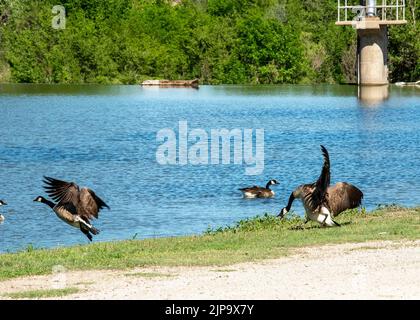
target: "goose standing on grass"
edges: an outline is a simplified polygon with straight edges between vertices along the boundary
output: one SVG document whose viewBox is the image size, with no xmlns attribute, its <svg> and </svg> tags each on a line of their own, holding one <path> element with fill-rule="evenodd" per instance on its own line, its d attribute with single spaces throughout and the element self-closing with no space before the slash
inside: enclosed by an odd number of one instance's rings
<svg viewBox="0 0 420 320">
<path fill-rule="evenodd" d="M 270 198 L 274 196 L 276 194 L 270 188 L 271 185 L 275 185 L 279 184 L 276 180 L 272 179 L 273 180 L 268 181 L 265 188 L 256 186 L 248 187 L 239 189 L 243 194 L 244 198 Z"/>
<path fill-rule="evenodd" d="M 306 218 L 305 223 L 310 220 L 319 222 L 323 226 L 340 226 L 332 218 L 336 216 L 340 213 L 348 209 L 356 208 L 362 204 L 363 194 L 357 187 L 345 182 L 340 182 L 333 186 L 330 186 L 330 161 L 327 149 L 321 145 L 324 162 L 321 174 L 317 181 L 313 183 L 300 185 L 291 194 L 287 206 L 283 208 L 278 216 L 281 218 L 290 211 L 294 199 L 299 198 L 303 203 L 306 213 Z"/>
<path fill-rule="evenodd" d="M 0 222 L 2 222 L 6 219 L 5 218 L 0 212 Z M 5 201 L 1 200 L 0 201 L 0 207 L 4 205 L 8 205 L 7 204 Z"/>
<path fill-rule="evenodd" d="M 98 218 L 99 211 L 105 207 L 109 209 L 108 205 L 96 195 L 91 189 L 85 188 L 80 189 L 78 185 L 72 182 L 67 182 L 48 177 L 44 177 L 44 180 L 46 192 L 57 204 L 48 200 L 41 196 L 38 196 L 34 201 L 43 203 L 49 206 L 61 220 L 72 226 L 81 230 L 87 237 L 92 242 L 92 234 L 97 235 L 100 231 L 93 227 L 90 222 L 90 219 L 94 218 Z"/>
</svg>

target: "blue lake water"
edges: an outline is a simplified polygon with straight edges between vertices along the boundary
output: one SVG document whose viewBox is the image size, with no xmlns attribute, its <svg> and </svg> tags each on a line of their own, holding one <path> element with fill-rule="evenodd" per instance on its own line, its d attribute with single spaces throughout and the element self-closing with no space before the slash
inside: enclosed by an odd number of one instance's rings
<svg viewBox="0 0 420 320">
<path fill-rule="evenodd" d="M 31 244 L 36 247 L 54 247 L 88 242 L 82 233 L 60 221 L 47 206 L 32 201 L 36 196 L 45 194 L 42 188 L 42 176 L 47 175 L 76 182 L 82 186 L 89 186 L 108 203 L 112 210 L 104 210 L 94 225 L 102 231 L 94 241 L 198 234 L 210 227 L 224 226 L 245 218 L 266 213 L 276 214 L 286 203 L 290 193 L 297 185 L 317 180 L 323 162 L 318 145 L 324 144 L 329 149 L 332 165 L 332 182 L 347 181 L 356 185 L 365 193 L 364 206 L 371 210 L 379 204 L 396 203 L 407 206 L 420 205 L 420 89 L 390 87 L 389 98 L 372 106 L 358 100 L 356 86 L 203 86 L 198 89 L 142 88 L 138 86 L 94 86 L 0 85 L 0 197 L 10 205 L 0 208 L 6 219 L 0 226 L 0 252 L 21 250 Z M 265 129 L 264 170 L 260 175 L 246 176 L 246 164 L 165 166 L 156 162 L 156 150 L 161 143 L 155 140 L 159 129 L 171 128 L 177 131 L 179 121 L 188 121 L 189 129 L 200 128 L 209 133 L 211 129 Z M 263 185 L 271 178 L 277 179 L 281 184 L 274 187 L 276 198 L 267 200 L 243 200 L 238 188 L 256 184 Z M 303 214 L 302 207 L 295 202 L 294 210 Z"/>
</svg>

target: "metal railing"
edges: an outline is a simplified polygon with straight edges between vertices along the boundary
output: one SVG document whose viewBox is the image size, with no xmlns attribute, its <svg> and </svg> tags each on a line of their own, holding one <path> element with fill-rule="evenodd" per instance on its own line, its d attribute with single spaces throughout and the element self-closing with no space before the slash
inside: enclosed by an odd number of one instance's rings
<svg viewBox="0 0 420 320">
<path fill-rule="evenodd" d="M 338 13 L 337 22 L 355 21 L 359 21 L 369 16 L 374 16 L 378 17 L 382 20 L 386 21 L 390 21 L 405 20 L 405 0 L 376 0 L 378 1 L 366 0 L 365 3 L 367 5 L 360 5 L 361 1 L 351 0 L 338 0 Z"/>
</svg>

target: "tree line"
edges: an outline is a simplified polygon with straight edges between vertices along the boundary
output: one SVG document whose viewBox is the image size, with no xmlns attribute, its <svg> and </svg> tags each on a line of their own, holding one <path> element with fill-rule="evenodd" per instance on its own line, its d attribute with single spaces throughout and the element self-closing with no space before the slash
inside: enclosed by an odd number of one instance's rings
<svg viewBox="0 0 420 320">
<path fill-rule="evenodd" d="M 53 6 L 57 4 L 58 0 L 0 0 L 0 82 L 37 83 L 108 83 L 135 84 L 147 79 L 188 79 L 199 78 L 203 84 L 270 84 L 293 83 L 351 83 L 355 81 L 355 71 L 356 31 L 350 27 L 339 27 L 334 25 L 337 15 L 337 0 L 114 0 L 59 0 L 65 9 L 65 29 L 52 28 Z M 394 81 L 415 81 L 420 79 L 420 30 L 418 22 L 420 1 L 407 0 L 407 16 L 408 25 L 389 27 L 389 57 L 390 79 Z"/>
</svg>

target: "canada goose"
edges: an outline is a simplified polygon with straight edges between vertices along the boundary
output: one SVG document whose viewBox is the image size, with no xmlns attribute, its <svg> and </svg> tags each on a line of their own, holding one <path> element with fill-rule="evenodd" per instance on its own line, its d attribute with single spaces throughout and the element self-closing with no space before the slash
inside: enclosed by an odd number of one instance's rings
<svg viewBox="0 0 420 320">
<path fill-rule="evenodd" d="M 6 219 L 5 218 L 0 212 L 0 222 L 2 222 Z M 7 205 L 7 203 L 5 201 L 1 200 L 0 201 L 0 206 Z"/>
<path fill-rule="evenodd" d="M 34 201 L 43 203 L 49 206 L 61 220 L 72 226 L 81 230 L 87 237 L 92 242 L 92 234 L 97 235 L 100 231 L 92 226 L 89 219 L 98 218 L 98 214 L 101 209 L 105 207 L 109 209 L 108 205 L 97 196 L 95 194 L 91 189 L 85 188 L 80 189 L 78 185 L 72 182 L 67 182 L 44 176 L 43 182 L 46 184 L 44 187 L 47 193 L 53 200 L 59 202 L 56 204 L 39 195 Z"/>
<path fill-rule="evenodd" d="M 345 182 L 340 182 L 333 186 L 330 186 L 330 161 L 327 149 L 321 145 L 324 162 L 321 174 L 317 181 L 313 183 L 300 185 L 291 194 L 287 206 L 283 208 L 278 216 L 281 218 L 289 211 L 295 198 L 299 198 L 303 203 L 306 213 L 306 219 L 305 223 L 311 220 L 319 222 L 323 226 L 338 226 L 340 225 L 331 219 L 345 210 L 355 208 L 361 205 L 363 194 L 357 187 Z"/>
<path fill-rule="evenodd" d="M 271 185 L 275 185 L 280 184 L 275 180 L 273 179 L 268 181 L 265 188 L 256 186 L 238 189 L 243 193 L 244 198 L 270 198 L 274 196 L 276 194 L 270 188 Z"/>
</svg>

